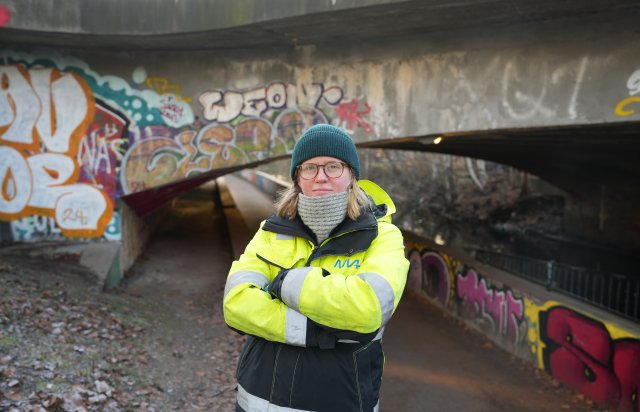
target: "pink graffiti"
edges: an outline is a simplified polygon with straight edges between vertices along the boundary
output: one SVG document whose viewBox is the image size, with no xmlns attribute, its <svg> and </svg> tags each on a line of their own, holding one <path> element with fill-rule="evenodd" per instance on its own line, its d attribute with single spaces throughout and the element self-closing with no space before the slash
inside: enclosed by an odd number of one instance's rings
<svg viewBox="0 0 640 412">
<path fill-rule="evenodd" d="M 483 278 L 479 279 L 479 275 L 474 270 L 470 269 L 465 276 L 457 274 L 457 296 L 462 300 L 464 305 L 472 307 L 476 317 L 489 321 L 493 326 L 494 333 L 507 337 L 512 343 L 517 344 L 520 340 L 518 324 L 522 321 L 524 312 L 524 304 L 522 300 L 515 298 L 510 290 L 504 291 L 500 291 L 487 285 L 487 281 Z"/>
<path fill-rule="evenodd" d="M 351 101 L 339 104 L 334 110 L 339 117 L 340 124 L 345 126 L 348 130 L 353 130 L 355 126 L 359 126 L 367 133 L 371 133 L 373 130 L 371 126 L 362 118 L 371 112 L 371 106 L 366 102 L 364 102 L 365 110 L 358 110 L 360 103 L 358 99 L 354 97 Z"/>
</svg>

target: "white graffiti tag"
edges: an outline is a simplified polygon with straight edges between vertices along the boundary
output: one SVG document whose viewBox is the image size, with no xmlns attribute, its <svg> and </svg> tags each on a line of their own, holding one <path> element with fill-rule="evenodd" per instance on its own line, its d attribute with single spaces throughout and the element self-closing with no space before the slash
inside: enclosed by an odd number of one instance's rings
<svg viewBox="0 0 640 412">
<path fill-rule="evenodd" d="M 203 114 L 205 119 L 224 123 L 229 122 L 241 115 L 249 117 L 261 117 L 269 110 L 274 110 L 288 108 L 295 108 L 302 104 L 317 108 L 322 100 L 327 104 L 331 106 L 337 105 L 343 99 L 343 91 L 338 87 L 330 87 L 325 89 L 324 85 L 320 83 L 314 83 L 308 86 L 302 86 L 299 90 L 295 85 L 276 82 L 265 87 L 261 87 L 243 92 L 233 91 L 216 90 L 203 93 L 198 99 L 203 108 Z"/>
</svg>

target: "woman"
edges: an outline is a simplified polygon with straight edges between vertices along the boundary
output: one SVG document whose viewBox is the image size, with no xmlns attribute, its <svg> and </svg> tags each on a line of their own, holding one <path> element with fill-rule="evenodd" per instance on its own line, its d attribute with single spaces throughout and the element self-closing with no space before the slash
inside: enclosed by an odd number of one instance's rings
<svg viewBox="0 0 640 412">
<path fill-rule="evenodd" d="M 356 149 L 350 137 L 339 128 L 329 125 L 316 125 L 304 132 L 294 147 L 291 165 L 292 186 L 276 204 L 277 212 L 265 221 L 240 258 L 232 264 L 224 292 L 224 316 L 229 327 L 249 335 L 240 357 L 237 370 L 238 388 L 237 411 L 377 411 L 384 358 L 381 346 L 383 329 L 399 302 L 406 280 L 409 264 L 405 258 L 402 234 L 391 222 L 390 215 L 396 210 L 390 198 L 376 184 L 359 180 L 360 164 Z M 366 188 L 372 198 L 361 187 Z"/>
</svg>

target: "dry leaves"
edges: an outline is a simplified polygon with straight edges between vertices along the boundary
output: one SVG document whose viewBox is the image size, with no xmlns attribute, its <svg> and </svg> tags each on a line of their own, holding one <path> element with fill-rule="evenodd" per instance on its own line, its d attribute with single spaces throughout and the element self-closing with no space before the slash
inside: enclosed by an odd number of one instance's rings
<svg viewBox="0 0 640 412">
<path fill-rule="evenodd" d="M 158 325 L 139 319 L 135 311 L 117 310 L 99 297 L 67 292 L 65 285 L 43 286 L 36 282 L 3 275 L 0 278 L 0 411 L 151 411 L 164 410 L 168 407 L 178 410 L 232 410 L 235 403 L 235 364 L 242 342 L 238 335 L 231 332 L 209 346 L 202 345 L 211 341 L 195 342 L 190 346 L 183 344 L 174 347 L 158 344 L 155 335 L 177 333 L 171 330 L 159 331 Z M 189 373 L 182 373 L 183 380 L 159 371 L 176 367 L 166 364 L 168 360 L 184 365 L 200 364 Z M 0 272 L 18 269 L 1 264 Z M 208 327 L 194 319 L 194 328 Z M 182 337 L 172 337 L 168 340 L 191 341 Z"/>
</svg>

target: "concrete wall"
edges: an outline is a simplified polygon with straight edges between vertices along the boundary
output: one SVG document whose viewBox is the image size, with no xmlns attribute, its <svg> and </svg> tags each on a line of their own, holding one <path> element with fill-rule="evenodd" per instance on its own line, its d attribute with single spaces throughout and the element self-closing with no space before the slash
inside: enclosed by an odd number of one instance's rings
<svg viewBox="0 0 640 412">
<path fill-rule="evenodd" d="M 289 152 L 298 136 L 307 126 L 326 121 L 347 129 L 357 141 L 446 132 L 501 128 L 613 122 L 640 119 L 636 94 L 640 92 L 640 68 L 636 62 L 640 41 L 634 21 L 599 21 L 593 17 L 589 20 L 501 26 L 383 39 L 365 44 L 346 40 L 338 44 L 285 48 L 182 52 L 128 52 L 0 49 L 0 74 L 4 86 L 0 92 L 0 219 L 11 223 L 14 240 L 38 240 L 44 238 L 101 238 L 119 240 L 117 200 L 122 196 L 189 177 L 211 169 L 258 160 Z"/>
</svg>

